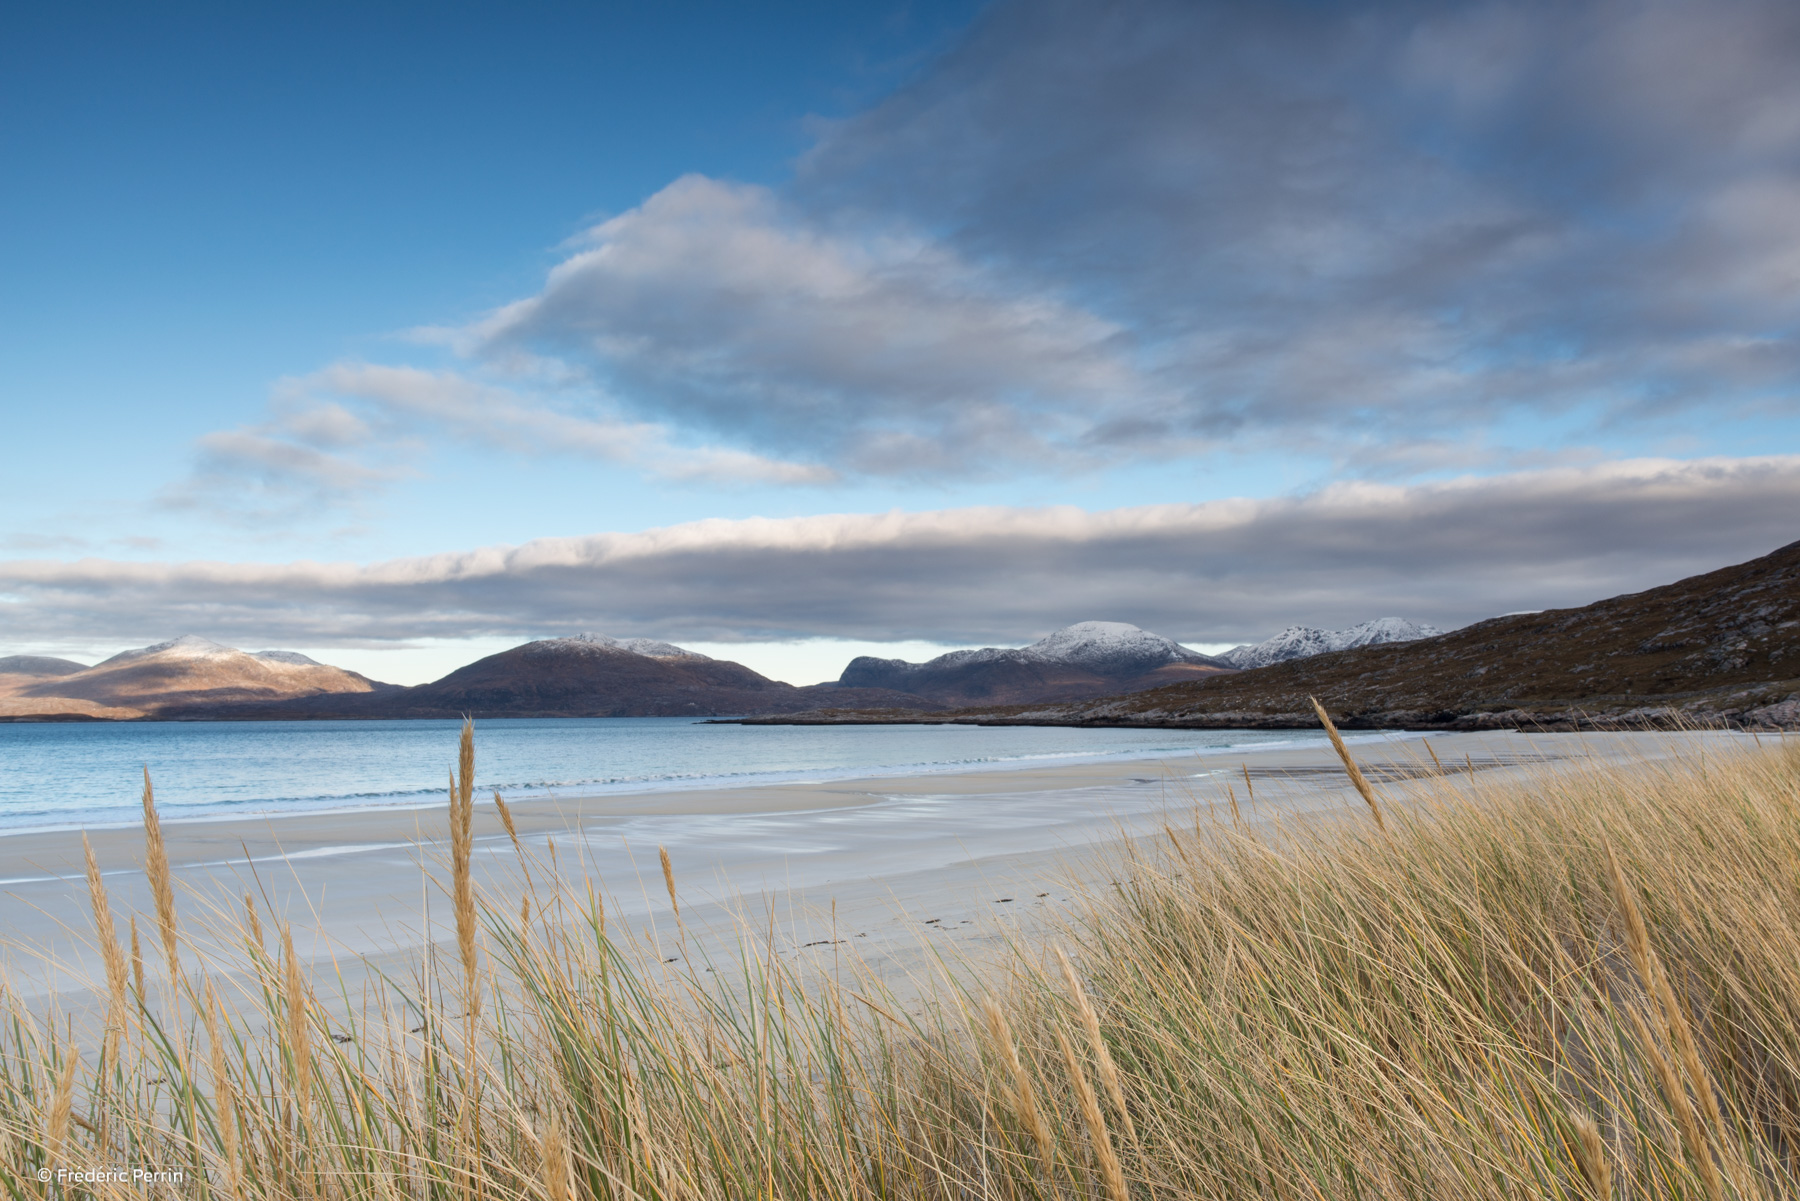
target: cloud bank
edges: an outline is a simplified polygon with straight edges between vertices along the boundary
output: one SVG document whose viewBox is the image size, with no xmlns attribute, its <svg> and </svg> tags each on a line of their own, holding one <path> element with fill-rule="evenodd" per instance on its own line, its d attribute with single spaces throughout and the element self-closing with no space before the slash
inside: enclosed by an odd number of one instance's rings
<svg viewBox="0 0 1800 1201">
<path fill-rule="evenodd" d="M 232 477 L 331 501 L 386 486 L 408 436 L 488 440 L 524 454 L 575 454 L 680 478 L 816 485 L 857 478 L 948 480 L 1076 471 L 1218 451 L 1311 454 L 1361 477 L 1520 466 L 1557 438 L 1641 452 L 1645 431 L 1679 435 L 1694 413 L 1717 423 L 1800 412 L 1800 7 L 1787 0 L 1549 0 L 1360 5 L 1214 0 L 1000 0 L 920 79 L 860 115 L 825 126 L 789 181 L 771 189 L 691 174 L 583 233 L 537 292 L 443 335 L 461 356 L 460 375 L 342 364 L 301 382 L 313 399 L 256 427 L 207 437 L 195 490 Z M 337 429 L 334 404 L 363 430 Z"/>
<path fill-rule="evenodd" d="M 1340 454 L 1461 440 L 1521 415 L 1600 429 L 1703 408 L 1716 417 L 1800 406 L 1800 11 L 1785 0 L 1339 5 L 1026 0 L 998 4 L 926 78 L 865 113 L 826 129 L 791 183 L 777 192 L 690 176 L 592 230 L 540 291 L 467 331 L 478 355 L 543 354 L 615 393 L 636 412 L 780 454 L 878 474 L 955 474 L 1160 457 L 1231 444 Z"/>
<path fill-rule="evenodd" d="M 376 646 L 419 638 L 524 637 L 586 629 L 679 640 L 785 640 L 800 636 L 972 643 L 1024 641 L 1079 619 L 1125 620 L 1187 641 L 1255 641 L 1292 622 L 1338 627 L 1379 615 L 1398 614 L 1449 627 L 1508 611 L 1576 605 L 1753 557 L 1800 537 L 1800 455 L 1736 460 L 1646 460 L 1409 486 L 1346 482 L 1305 497 L 1139 507 L 1092 513 L 1073 508 L 965 508 L 933 512 L 705 521 L 640 532 L 556 539 L 368 564 L 131 563 L 104 560 L 0 562 L 0 619 L 16 645 L 128 645 L 191 631 L 240 645 Z"/>
</svg>

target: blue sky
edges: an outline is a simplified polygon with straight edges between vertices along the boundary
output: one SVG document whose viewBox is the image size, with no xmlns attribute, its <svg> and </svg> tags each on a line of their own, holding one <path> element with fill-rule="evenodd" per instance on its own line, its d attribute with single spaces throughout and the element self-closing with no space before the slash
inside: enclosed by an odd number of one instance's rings
<svg viewBox="0 0 1800 1201">
<path fill-rule="evenodd" d="M 851 653 L 1026 641 L 1076 619 L 1134 620 L 1203 647 L 1392 613 L 1452 626 L 1511 609 L 1577 604 L 1750 556 L 1800 536 L 1791 506 L 1800 483 L 1800 16 L 1786 3 L 1414 4 L 946 3 L 49 7 L 0 15 L 0 321 L 0 392 L 10 447 L 0 486 L 0 649 L 89 657 L 191 631 L 247 647 L 288 646 L 406 683 L 527 637 L 582 630 L 671 638 L 800 682 L 831 675 Z"/>
</svg>

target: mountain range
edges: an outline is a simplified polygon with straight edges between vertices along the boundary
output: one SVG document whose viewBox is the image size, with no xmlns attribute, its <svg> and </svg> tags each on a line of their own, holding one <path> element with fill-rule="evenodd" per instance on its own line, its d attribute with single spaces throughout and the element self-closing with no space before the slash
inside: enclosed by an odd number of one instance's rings
<svg viewBox="0 0 1800 1201">
<path fill-rule="evenodd" d="M 1296 659 L 1370 645 L 1413 641 L 1442 634 L 1442 630 L 1432 626 L 1396 617 L 1384 617 L 1365 622 L 1344 630 L 1331 631 L 1305 626 L 1290 626 L 1271 638 L 1259 643 L 1238 646 L 1218 656 L 1219 661 L 1239 670 L 1247 670 Z"/>
<path fill-rule="evenodd" d="M 882 688 L 924 697 L 944 705 L 1001 704 L 1093 698 L 1155 687 L 1232 669 L 1231 665 L 1182 646 L 1166 638 L 1125 623 L 1089 621 L 1066 627 L 1025 648 L 984 648 L 951 652 L 922 663 L 862 656 L 851 661 L 836 683 L 839 688 Z"/>
<path fill-rule="evenodd" d="M 282 705 L 237 712 L 233 716 L 374 718 L 711 716 L 794 712 L 829 705 L 926 711 L 940 707 L 927 698 L 880 688 L 838 689 L 834 684 L 799 687 L 770 679 L 739 663 L 718 660 L 666 643 L 638 639 L 620 640 L 590 634 L 535 641 L 480 659 L 430 683 L 371 695 L 310 696 Z"/>
<path fill-rule="evenodd" d="M 1638 593 L 1609 598 L 1583 607 L 1503 616 L 1423 639 L 1338 650 L 1137 693 L 1072 703 L 967 709 L 929 719 L 980 724 L 1090 725 L 1207 728 L 1316 728 L 1309 698 L 1316 696 L 1346 728 L 1483 729 L 1609 729 L 1680 725 L 1800 729 L 1800 541 L 1759 558 Z M 805 721 L 893 721 L 890 715 L 818 714 Z"/>
<path fill-rule="evenodd" d="M 1800 728 L 1800 542 L 1755 560 L 1580 608 L 1502 616 L 1445 634 L 1400 618 L 1381 618 L 1340 632 L 1293 626 L 1272 638 L 1213 658 L 1130 624 L 1092 621 L 1067 627 L 1027 647 L 958 651 L 924 662 L 855 658 L 836 681 L 799 688 L 665 642 L 586 635 L 536 641 L 493 655 L 416 688 L 387 685 L 288 651 L 245 652 L 191 636 L 120 654 L 94 666 L 40 656 L 0 657 L 0 720 L 609 716 L 755 716 L 759 720 L 823 722 L 947 721 L 1014 724 L 1133 725 L 1239 728 L 1312 726 L 1309 697 L 1317 695 L 1351 728 L 1560 728 L 1646 725 L 1679 721 Z"/>
<path fill-rule="evenodd" d="M 825 708 L 882 709 L 927 712 L 973 703 L 1047 702 L 1111 695 L 1229 668 L 1169 640 L 1123 623 L 1087 622 L 1057 632 L 1029 647 L 960 651 L 923 664 L 865 658 L 854 660 L 838 681 L 801 687 L 770 679 L 738 663 L 714 659 L 666 642 L 589 634 L 535 641 L 483 658 L 430 683 L 412 687 L 383 684 L 288 651 L 243 652 L 193 635 L 119 654 L 95 666 L 33 655 L 0 659 L 0 719 L 206 719 L 632 716 L 709 716 L 790 713 Z"/>
</svg>

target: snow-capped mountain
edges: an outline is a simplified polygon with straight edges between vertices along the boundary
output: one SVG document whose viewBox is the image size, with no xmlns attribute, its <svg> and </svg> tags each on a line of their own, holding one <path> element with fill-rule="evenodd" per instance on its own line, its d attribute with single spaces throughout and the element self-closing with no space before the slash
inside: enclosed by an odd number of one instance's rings
<svg viewBox="0 0 1800 1201">
<path fill-rule="evenodd" d="M 615 639 L 601 635 L 588 634 L 530 642 L 477 660 L 435 681 L 343 706 L 320 701 L 312 709 L 388 717 L 501 716 L 712 716 L 801 712 L 827 705 L 876 708 L 929 708 L 929 701 L 881 690 L 841 690 L 821 684 L 805 689 L 767 678 L 740 663 L 712 658 L 651 639 Z"/>
<path fill-rule="evenodd" d="M 1083 667 L 1105 675 L 1136 674 L 1174 663 L 1211 663 L 1209 657 L 1193 651 L 1165 637 L 1126 623 L 1087 620 L 1056 631 L 1022 650 L 1050 661 Z"/>
<path fill-rule="evenodd" d="M 244 655 L 268 663 L 308 667 L 326 666 L 299 652 L 279 650 L 247 652 L 195 635 L 184 635 L 177 638 L 148 646 L 119 652 L 95 667 L 120 666 L 148 659 L 156 659 L 168 662 L 189 661 L 225 661 Z"/>
<path fill-rule="evenodd" d="M 1016 703 L 1103 695 L 1152 687 L 1228 667 L 1219 661 L 1191 650 L 1167 638 L 1126 623 L 1089 621 L 1063 628 L 1024 648 L 984 648 L 951 652 L 923 663 L 860 656 L 848 665 L 838 682 L 840 686 L 888 688 L 949 703 Z"/>
<path fill-rule="evenodd" d="M 536 648 L 542 651 L 563 651 L 594 647 L 602 647 L 625 651 L 652 658 L 669 659 L 709 660 L 709 657 L 666 642 L 644 638 L 618 639 L 599 634 L 583 633 L 567 637 L 541 640 L 526 645 L 527 649 Z"/>
<path fill-rule="evenodd" d="M 1396 617 L 1382 617 L 1343 630 L 1331 631 L 1303 626 L 1291 626 L 1262 643 L 1241 645 L 1219 656 L 1220 660 L 1233 667 L 1246 670 L 1289 660 L 1376 644 L 1407 642 L 1439 635 L 1444 632 L 1430 625 Z"/>
<path fill-rule="evenodd" d="M 0 711 L 7 714 L 74 713 L 88 716 L 129 717 L 190 706 L 245 704 L 287 700 L 314 695 L 363 694 L 381 687 L 361 675 L 318 662 L 298 652 L 276 650 L 250 653 L 193 634 L 149 646 L 123 651 L 90 668 L 71 663 L 76 670 L 58 670 L 39 679 L 13 684 L 0 697 Z"/>
</svg>

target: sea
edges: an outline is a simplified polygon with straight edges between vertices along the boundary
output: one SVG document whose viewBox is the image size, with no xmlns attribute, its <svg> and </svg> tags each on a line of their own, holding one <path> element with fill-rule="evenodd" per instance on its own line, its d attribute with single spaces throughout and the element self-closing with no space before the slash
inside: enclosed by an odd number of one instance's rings
<svg viewBox="0 0 1800 1201">
<path fill-rule="evenodd" d="M 460 734 L 459 721 L 0 723 L 0 834 L 49 829 L 132 825 L 140 821 L 143 777 L 147 769 L 163 821 L 195 821 L 443 804 Z M 476 785 L 483 795 L 497 789 L 510 799 L 665 791 L 1133 759 L 1162 760 L 1178 775 L 1191 763 L 1241 750 L 1318 743 L 1324 734 L 1307 731 L 1200 731 L 942 725 L 792 726 L 710 724 L 689 718 L 511 719 L 476 723 Z"/>
</svg>

